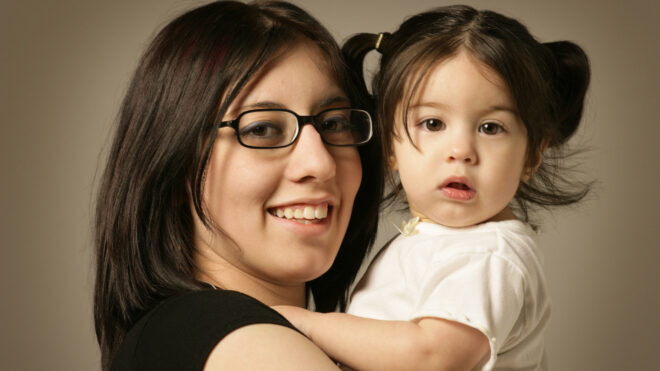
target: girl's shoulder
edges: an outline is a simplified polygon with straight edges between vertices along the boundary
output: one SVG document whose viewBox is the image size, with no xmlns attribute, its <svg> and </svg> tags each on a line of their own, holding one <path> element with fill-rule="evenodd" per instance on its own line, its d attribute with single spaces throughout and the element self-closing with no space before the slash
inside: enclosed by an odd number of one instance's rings
<svg viewBox="0 0 660 371">
<path fill-rule="evenodd" d="M 480 259 L 490 259 L 505 260 L 510 264 L 517 266 L 525 266 L 531 263 L 542 265 L 543 258 L 538 246 L 538 235 L 527 223 L 517 220 L 490 222 L 464 228 L 453 228 L 427 222 L 419 222 L 411 233 L 398 235 L 383 253 L 389 255 L 390 259 L 413 261 L 417 264 L 445 264 L 450 261 L 466 259 L 470 256 Z"/>
<path fill-rule="evenodd" d="M 396 238 L 395 243 L 401 243 L 408 240 L 416 244 L 428 242 L 434 245 L 441 244 L 446 244 L 457 245 L 463 248 L 466 246 L 475 246 L 474 241 L 480 241 L 484 243 L 477 245 L 489 249 L 498 245 L 500 240 L 515 240 L 526 241 L 522 244 L 530 244 L 534 245 L 537 238 L 537 234 L 530 225 L 519 220 L 507 220 L 505 221 L 488 222 L 468 227 L 460 228 L 454 228 L 428 222 L 420 222 L 410 229 L 408 234 L 403 233 Z"/>
</svg>

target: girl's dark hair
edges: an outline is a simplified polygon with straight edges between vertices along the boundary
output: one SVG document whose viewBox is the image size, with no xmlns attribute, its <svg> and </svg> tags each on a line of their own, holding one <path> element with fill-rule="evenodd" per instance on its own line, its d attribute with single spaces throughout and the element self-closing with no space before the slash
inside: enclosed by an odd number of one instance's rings
<svg viewBox="0 0 660 371">
<path fill-rule="evenodd" d="M 372 91 L 376 102 L 375 119 L 382 128 L 384 157 L 388 158 L 393 154 L 390 140 L 395 134 L 395 115 L 399 107 L 406 134 L 410 140 L 406 121 L 408 108 L 418 87 L 433 66 L 463 49 L 500 75 L 507 84 L 528 134 L 527 167 L 532 168 L 541 160 L 541 165 L 529 181 L 521 183 L 513 203 L 525 221 L 529 220 L 528 209 L 533 204 L 544 207 L 571 204 L 581 200 L 588 192 L 590 185 L 568 179 L 560 161 L 566 156 L 563 146 L 575 132 L 581 120 L 585 96 L 590 78 L 590 69 L 587 56 L 579 46 L 569 41 L 539 43 L 522 24 L 515 20 L 491 11 L 478 11 L 468 6 L 458 5 L 438 8 L 410 17 L 392 34 L 358 34 L 346 41 L 342 50 L 349 64 L 361 78 L 364 58 L 369 51 L 376 49 L 381 53 L 380 68 L 373 78 Z M 395 191 L 391 196 L 396 196 L 402 186 L 394 181 L 392 173 L 387 171 Z M 541 159 L 538 155 L 547 144 L 549 153 Z"/>
<path fill-rule="evenodd" d="M 221 0 L 190 11 L 175 19 L 159 32 L 142 57 L 123 102 L 114 139 L 98 193 L 95 224 L 96 276 L 94 299 L 94 316 L 97 337 L 101 348 L 103 369 L 109 369 L 111 360 L 127 332 L 140 317 L 165 298 L 181 292 L 204 288 L 195 278 L 193 212 L 208 226 L 213 223 L 205 217 L 202 196 L 203 176 L 215 138 L 214 121 L 222 116 L 240 91 L 263 66 L 286 49 L 304 41 L 316 45 L 326 61 L 329 73 L 344 90 L 355 107 L 370 107 L 365 87 L 345 66 L 338 46 L 327 30 L 302 9 L 284 2 L 257 2 L 248 4 Z M 372 142 L 359 148 L 363 175 L 346 235 L 334 263 L 328 272 L 308 284 L 319 310 L 328 311 L 345 307 L 347 290 L 375 237 L 379 205 L 383 190 L 380 142 L 376 137 Z"/>
</svg>

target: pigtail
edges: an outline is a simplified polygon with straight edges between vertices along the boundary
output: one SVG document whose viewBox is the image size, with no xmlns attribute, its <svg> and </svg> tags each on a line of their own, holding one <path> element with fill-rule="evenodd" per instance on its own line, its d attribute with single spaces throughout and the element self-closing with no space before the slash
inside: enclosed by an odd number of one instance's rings
<svg viewBox="0 0 660 371">
<path fill-rule="evenodd" d="M 564 146 L 577 130 L 581 121 L 586 93 L 590 80 L 590 68 L 588 58 L 582 48 L 568 40 L 541 44 L 549 53 L 548 61 L 552 91 L 550 95 L 550 102 L 551 110 L 554 116 L 554 128 L 549 135 L 548 140 L 549 149 L 543 156 L 543 161 L 529 181 L 521 183 L 514 202 L 521 216 L 527 221 L 531 205 L 541 206 L 545 208 L 575 204 L 583 199 L 590 191 L 592 182 L 582 180 L 574 176 L 579 173 L 576 168 L 578 162 L 565 162 L 570 158 L 582 152 L 578 150 L 567 150 Z"/>
<path fill-rule="evenodd" d="M 556 146 L 565 143 L 576 131 L 582 118 L 585 96 L 590 80 L 590 67 L 588 58 L 582 48 L 570 41 L 557 41 L 543 44 L 554 58 L 555 70 L 554 76 L 555 112 L 557 116 L 558 134 L 550 141 L 550 146 Z"/>
<path fill-rule="evenodd" d="M 379 34 L 361 33 L 353 36 L 346 40 L 341 50 L 346 64 L 349 68 L 363 85 L 366 86 L 363 72 L 364 66 L 364 60 L 368 52 L 377 49 L 376 45 L 379 38 Z"/>
<path fill-rule="evenodd" d="M 369 95 L 370 99 L 369 110 L 374 121 L 374 137 L 372 141 L 379 143 L 381 154 L 385 159 L 390 154 L 389 145 L 390 126 L 382 120 L 388 116 L 382 112 L 383 105 L 388 106 L 390 102 L 384 102 L 381 100 L 389 99 L 396 102 L 397 98 L 389 96 L 377 97 L 381 89 L 387 56 L 386 51 L 392 40 L 392 34 L 384 32 L 378 34 L 362 33 L 354 35 L 345 41 L 342 47 L 342 53 L 346 63 L 355 77 L 361 81 L 362 86 L 366 89 L 366 81 L 364 77 L 364 61 L 367 54 L 374 50 L 381 54 L 380 68 L 372 80 L 372 95 Z M 396 181 L 386 162 L 388 161 L 383 161 L 383 168 L 379 169 L 385 181 L 391 188 L 384 196 L 381 203 L 381 208 L 386 208 L 392 205 L 402 193 L 402 187 L 400 182 Z M 376 99 L 381 99 L 377 105 Z"/>
</svg>

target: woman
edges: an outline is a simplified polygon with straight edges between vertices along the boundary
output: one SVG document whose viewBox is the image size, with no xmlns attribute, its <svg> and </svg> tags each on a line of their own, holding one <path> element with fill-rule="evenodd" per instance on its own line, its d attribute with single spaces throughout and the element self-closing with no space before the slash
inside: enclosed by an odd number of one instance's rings
<svg viewBox="0 0 660 371">
<path fill-rule="evenodd" d="M 317 348 L 266 305 L 286 304 L 304 306 L 311 291 L 316 310 L 329 311 L 344 307 L 346 293 L 375 234 L 379 201 L 382 193 L 379 143 L 371 137 L 371 122 L 366 112 L 347 108 L 367 106 L 365 87 L 345 70 L 338 47 L 327 31 L 304 11 L 290 4 L 277 2 L 216 2 L 188 12 L 170 23 L 156 37 L 141 60 L 124 101 L 97 202 L 96 230 L 97 270 L 95 293 L 95 323 L 102 354 L 103 369 L 217 369 L 334 369 L 334 364 Z"/>
</svg>

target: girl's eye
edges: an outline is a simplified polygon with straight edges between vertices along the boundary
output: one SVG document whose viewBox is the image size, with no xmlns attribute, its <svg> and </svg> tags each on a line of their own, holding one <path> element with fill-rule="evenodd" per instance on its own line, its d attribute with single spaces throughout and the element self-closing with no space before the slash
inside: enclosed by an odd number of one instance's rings
<svg viewBox="0 0 660 371">
<path fill-rule="evenodd" d="M 437 131 L 444 130 L 446 126 L 445 123 L 438 119 L 427 119 L 423 121 L 422 120 L 421 124 L 426 130 L 431 131 Z"/>
<path fill-rule="evenodd" d="M 491 122 L 488 122 L 481 125 L 478 130 L 481 133 L 488 135 L 495 135 L 504 132 L 504 128 L 499 124 Z"/>
</svg>

